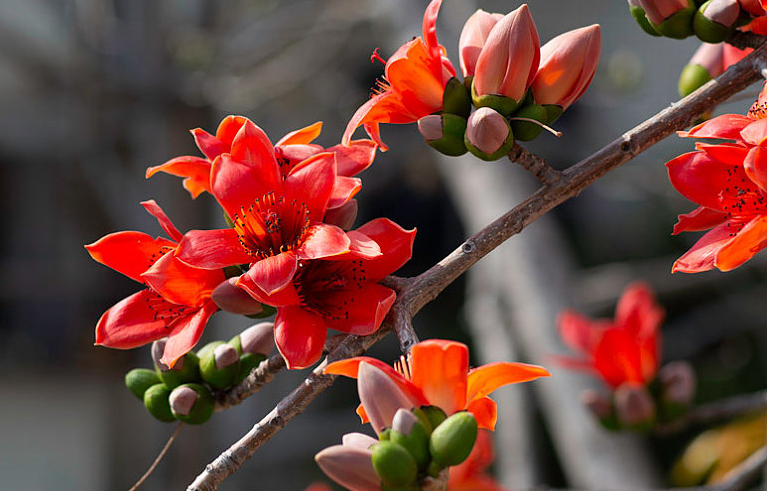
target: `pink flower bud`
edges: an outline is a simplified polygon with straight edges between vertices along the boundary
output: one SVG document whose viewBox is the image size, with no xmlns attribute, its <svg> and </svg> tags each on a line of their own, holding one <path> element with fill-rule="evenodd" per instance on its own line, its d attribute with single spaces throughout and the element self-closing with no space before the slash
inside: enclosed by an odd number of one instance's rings
<svg viewBox="0 0 767 491">
<path fill-rule="evenodd" d="M 497 22 L 503 18 L 503 14 L 495 13 L 492 14 L 480 9 L 469 17 L 463 27 L 459 41 L 459 50 L 460 64 L 465 77 L 473 76 L 478 56 L 487 39 L 490 32 Z"/>
<path fill-rule="evenodd" d="M 418 130 L 427 141 L 440 140 L 443 136 L 443 131 L 442 116 L 438 115 L 428 115 L 418 120 L 417 124 L 418 126 Z"/>
<path fill-rule="evenodd" d="M 168 338 L 164 338 L 154 341 L 151 346 L 151 355 L 156 366 L 162 371 L 168 371 L 172 369 L 168 366 L 160 361 L 164 354 L 165 346 Z M 184 362 L 184 358 L 180 358 L 176 363 L 173 368 L 177 371 L 182 369 Z"/>
<path fill-rule="evenodd" d="M 404 435 L 409 435 L 411 432 L 414 425 L 418 422 L 418 418 L 414 415 L 412 411 L 407 409 L 401 408 L 396 412 L 392 422 L 392 429 L 395 430 Z"/>
<path fill-rule="evenodd" d="M 315 460 L 324 473 L 330 478 L 339 484 L 352 491 L 380 491 L 381 485 L 380 479 L 376 473 L 372 463 L 372 450 L 362 449 L 355 446 L 335 445 L 321 451 L 315 456 Z"/>
<path fill-rule="evenodd" d="M 169 397 L 169 401 L 172 411 L 183 416 L 186 416 L 190 414 L 199 396 L 195 390 L 186 386 L 181 386 L 172 391 Z"/>
<path fill-rule="evenodd" d="M 216 306 L 225 311 L 236 314 L 247 315 L 252 315 L 257 314 L 263 311 L 263 307 L 261 303 L 252 298 L 246 291 L 236 286 L 236 282 L 238 278 L 230 278 L 218 285 L 212 292 L 211 297 Z"/>
<path fill-rule="evenodd" d="M 765 15 L 767 13 L 764 9 L 760 0 L 739 0 L 740 6 L 749 13 L 754 16 L 757 17 Z"/>
<path fill-rule="evenodd" d="M 467 122 L 466 137 L 469 142 L 472 146 L 486 154 L 491 155 L 498 151 L 506 142 L 509 135 L 510 130 L 508 122 L 499 112 L 487 107 L 481 107 L 471 114 Z"/>
<path fill-rule="evenodd" d="M 365 450 L 369 449 L 372 445 L 377 444 L 379 440 L 365 434 L 357 432 L 354 432 L 343 435 L 342 440 L 343 445 L 349 447 L 359 448 Z"/>
<path fill-rule="evenodd" d="M 656 412 L 654 403 L 647 389 L 644 385 L 631 383 L 624 383 L 615 391 L 614 396 L 616 413 L 619 421 L 625 426 L 640 426 L 648 424 L 654 420 Z"/>
<path fill-rule="evenodd" d="M 737 0 L 712 0 L 703 13 L 704 17 L 712 21 L 727 27 L 730 27 L 734 25 L 738 18 L 740 13 L 740 8 Z"/>
<path fill-rule="evenodd" d="M 267 355 L 273 351 L 275 345 L 274 336 L 274 324 L 271 322 L 262 322 L 249 327 L 240 334 L 241 349 L 243 353 L 255 353 Z"/>
<path fill-rule="evenodd" d="M 225 343 L 215 347 L 213 351 L 214 355 L 214 363 L 216 368 L 220 370 L 236 363 L 239 359 L 239 354 L 234 346 Z"/>
<path fill-rule="evenodd" d="M 698 65 L 705 69 L 711 78 L 715 78 L 724 72 L 724 43 L 713 44 L 703 43 L 696 51 L 688 63 L 690 65 Z"/>
<path fill-rule="evenodd" d="M 360 363 L 358 370 L 358 389 L 359 397 L 374 431 L 378 434 L 385 428 L 391 427 L 393 418 L 398 409 L 402 408 L 409 409 L 419 406 L 418 401 L 403 392 L 391 378 L 381 370 L 367 363 Z"/>
<path fill-rule="evenodd" d="M 689 363 L 682 361 L 668 363 L 658 371 L 658 378 L 662 386 L 662 390 L 661 394 L 664 401 L 676 404 L 687 405 L 691 403 L 695 395 L 696 387 L 696 378 L 693 370 Z"/>
<path fill-rule="evenodd" d="M 526 4 L 507 15 L 497 22 L 490 32 L 476 62 L 474 86 L 477 95 L 501 95 L 518 102 L 523 98 L 536 73 L 540 57 L 540 43 L 536 27 Z"/>
<path fill-rule="evenodd" d="M 352 228 L 357 217 L 358 211 L 358 203 L 356 199 L 353 199 L 336 208 L 328 209 L 325 215 L 324 220 L 325 223 L 337 226 L 343 230 L 348 231 Z"/>
<path fill-rule="evenodd" d="M 638 2 L 644 10 L 647 17 L 652 23 L 658 25 L 672 15 L 681 10 L 688 8 L 688 0 L 638 0 Z"/>
<path fill-rule="evenodd" d="M 536 103 L 541 104 L 556 104 L 566 109 L 585 92 L 592 80 L 598 65 L 601 49 L 601 30 L 599 25 L 595 24 L 590 26 L 577 29 L 564 33 L 552 39 L 541 48 L 541 54 L 540 65 L 532 85 L 533 96 Z"/>
<path fill-rule="evenodd" d="M 594 390 L 584 390 L 581 395 L 581 402 L 590 410 L 593 415 L 599 419 L 602 419 L 610 417 L 612 413 L 612 409 L 610 401 L 602 394 Z"/>
</svg>

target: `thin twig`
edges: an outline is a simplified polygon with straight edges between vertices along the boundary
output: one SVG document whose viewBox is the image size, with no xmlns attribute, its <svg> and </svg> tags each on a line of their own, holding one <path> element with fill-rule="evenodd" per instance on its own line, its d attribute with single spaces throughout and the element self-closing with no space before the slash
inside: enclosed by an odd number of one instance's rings
<svg viewBox="0 0 767 491">
<path fill-rule="evenodd" d="M 691 426 L 721 421 L 744 415 L 767 410 L 767 390 L 753 393 L 737 396 L 695 407 L 683 418 L 670 424 L 657 427 L 655 431 L 661 435 L 671 434 L 685 429 Z"/>
<path fill-rule="evenodd" d="M 128 491 L 134 491 L 140 487 L 153 472 L 159 464 L 179 434 L 181 429 L 184 425 L 184 422 L 179 422 L 176 428 L 152 464 L 136 483 Z"/>
<path fill-rule="evenodd" d="M 422 307 L 435 298 L 451 283 L 471 266 L 506 240 L 556 206 L 576 195 L 607 172 L 624 163 L 677 130 L 684 128 L 732 95 L 744 89 L 760 78 L 759 74 L 767 58 L 767 47 L 761 46 L 743 60 L 681 101 L 662 111 L 582 161 L 562 172 L 559 180 L 543 187 L 522 203 L 468 239 L 458 248 L 427 271 L 409 280 L 401 280 L 401 290 L 392 309 L 397 315 L 395 319 L 390 314 L 380 330 L 367 337 L 350 336 L 330 353 L 326 359 L 292 392 L 242 438 L 208 465 L 189 487 L 188 491 L 215 490 L 223 480 L 234 472 L 264 443 L 294 417 L 302 412 L 313 399 L 333 383 L 335 377 L 321 374 L 325 365 L 330 361 L 359 355 L 405 318 L 411 319 Z"/>
</svg>

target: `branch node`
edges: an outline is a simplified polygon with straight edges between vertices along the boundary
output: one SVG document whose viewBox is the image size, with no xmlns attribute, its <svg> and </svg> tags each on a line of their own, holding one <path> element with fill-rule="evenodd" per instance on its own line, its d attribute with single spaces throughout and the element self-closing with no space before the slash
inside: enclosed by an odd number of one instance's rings
<svg viewBox="0 0 767 491">
<path fill-rule="evenodd" d="M 473 253 L 476 249 L 476 247 L 475 243 L 471 240 L 467 240 L 462 244 L 461 249 L 464 254 L 469 254 Z"/>
</svg>

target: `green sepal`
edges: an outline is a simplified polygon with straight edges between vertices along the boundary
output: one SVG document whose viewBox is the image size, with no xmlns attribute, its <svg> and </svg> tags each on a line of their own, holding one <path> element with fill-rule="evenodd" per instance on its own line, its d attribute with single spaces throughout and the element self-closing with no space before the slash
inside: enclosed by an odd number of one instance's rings
<svg viewBox="0 0 767 491">
<path fill-rule="evenodd" d="M 429 448 L 429 434 L 420 422 L 415 422 L 411 429 L 410 434 L 406 435 L 392 428 L 390 436 L 390 441 L 398 444 L 407 450 L 414 459 L 419 470 L 425 469 L 431 459 Z"/>
<path fill-rule="evenodd" d="M 379 440 L 382 441 L 389 441 L 390 439 L 391 432 L 391 428 L 384 428 L 378 436 Z"/>
<path fill-rule="evenodd" d="M 430 450 L 433 460 L 444 467 L 457 465 L 464 461 L 469 455 L 477 438 L 478 426 L 475 417 L 469 412 L 462 411 L 454 414 L 448 418 L 432 432 L 430 439 Z"/>
<path fill-rule="evenodd" d="M 468 117 L 471 111 L 472 103 L 472 98 L 465 86 L 455 76 L 447 82 L 443 95 L 443 113 L 451 114 L 463 117 L 464 119 Z"/>
<path fill-rule="evenodd" d="M 706 69 L 700 65 L 696 64 L 688 64 L 683 69 L 680 75 L 678 86 L 678 92 L 681 97 L 685 97 L 699 88 L 712 79 L 711 77 Z"/>
<path fill-rule="evenodd" d="M 209 352 L 213 352 L 216 347 L 225 343 L 221 340 L 216 340 L 208 343 L 198 350 L 196 353 L 199 359 L 201 359 L 206 356 Z"/>
<path fill-rule="evenodd" d="M 443 422 L 447 419 L 445 412 L 440 408 L 436 406 L 423 406 L 419 409 L 426 417 L 431 425 L 432 431 L 435 429 Z M 415 415 L 420 417 L 418 413 L 414 411 Z"/>
<path fill-rule="evenodd" d="M 242 355 L 242 350 L 241 339 L 239 334 L 237 334 L 228 341 L 227 343 L 234 347 L 237 350 L 238 354 Z"/>
<path fill-rule="evenodd" d="M 670 38 L 679 39 L 683 39 L 688 37 L 693 34 L 693 18 L 697 10 L 693 1 L 688 0 L 688 7 L 679 11 L 670 16 L 658 25 L 653 24 L 654 28 L 663 35 Z"/>
<path fill-rule="evenodd" d="M 197 392 L 198 397 L 188 415 L 184 415 L 173 413 L 175 418 L 186 423 L 197 425 L 205 422 L 210 418 L 214 411 L 215 407 L 215 400 L 213 395 L 209 389 L 200 384 L 193 383 L 189 383 L 179 386 L 176 390 L 185 387 L 191 388 Z"/>
<path fill-rule="evenodd" d="M 418 471 L 416 462 L 413 457 L 405 448 L 398 444 L 391 441 L 383 441 L 372 446 L 372 462 L 375 472 L 387 486 L 396 487 L 406 486 L 412 483 L 415 479 Z"/>
<path fill-rule="evenodd" d="M 144 405 L 150 414 L 157 419 L 163 422 L 170 422 L 176 419 L 171 411 L 169 401 L 169 397 L 171 389 L 161 382 L 148 388 L 145 392 L 143 397 Z"/>
<path fill-rule="evenodd" d="M 443 466 L 436 462 L 437 461 L 432 460 L 428 465 L 426 469 L 426 474 L 433 478 L 438 478 L 440 473 L 444 468 Z"/>
<path fill-rule="evenodd" d="M 546 124 L 550 125 L 557 121 L 564 111 L 563 107 L 559 105 L 555 104 L 543 104 L 542 106 L 546 111 L 547 116 L 546 117 Z"/>
<path fill-rule="evenodd" d="M 523 121 L 513 120 L 514 117 L 522 117 L 535 120 L 545 124 L 548 118 L 547 110 L 542 105 L 534 104 L 526 105 L 511 116 L 510 125 L 515 138 L 520 141 L 530 141 L 536 138 L 542 131 L 542 126 L 531 122 Z"/>
<path fill-rule="evenodd" d="M 693 30 L 696 36 L 701 40 L 708 43 L 718 43 L 723 41 L 729 37 L 734 30 L 735 26 L 726 26 L 713 21 L 704 16 L 704 12 L 713 0 L 708 0 L 694 13 L 693 24 Z"/>
<path fill-rule="evenodd" d="M 171 390 L 180 385 L 186 383 L 197 382 L 201 380 L 199 368 L 199 357 L 193 352 L 189 352 L 176 362 L 176 366 L 183 361 L 183 365 L 181 369 L 174 368 L 167 371 L 157 369 L 160 378 L 167 387 Z"/>
<path fill-rule="evenodd" d="M 411 411 L 418 419 L 421 423 L 428 434 L 430 434 L 433 430 L 432 423 L 426 413 L 422 408 L 416 408 L 414 407 Z M 423 406 L 426 407 L 432 407 L 430 406 Z"/>
<path fill-rule="evenodd" d="M 259 353 L 246 353 L 241 355 L 240 360 L 240 371 L 236 383 L 239 384 L 250 374 L 252 370 L 259 366 L 263 361 L 267 359 L 267 356 Z"/>
<path fill-rule="evenodd" d="M 126 386 L 134 396 L 136 396 L 139 400 L 143 400 L 146 390 L 152 386 L 161 383 L 160 379 L 155 370 L 140 368 L 135 368 L 126 373 L 124 380 Z"/>
<path fill-rule="evenodd" d="M 520 103 L 510 98 L 500 95 L 492 94 L 488 94 L 480 96 L 476 94 L 476 89 L 473 83 L 472 84 L 471 93 L 472 101 L 475 107 L 490 107 L 504 116 L 508 116 L 514 112 L 518 107 Z"/>
<path fill-rule="evenodd" d="M 233 364 L 220 368 L 217 367 L 215 361 L 215 348 L 206 352 L 204 357 L 200 357 L 199 368 L 201 378 L 213 388 L 223 390 L 237 383 L 238 378 L 240 374 L 240 359 L 238 358 Z"/>
<path fill-rule="evenodd" d="M 274 315 L 277 311 L 275 307 L 266 304 L 262 304 L 263 309 L 260 313 L 248 315 L 244 316 L 251 319 L 258 319 L 270 317 Z"/>
<path fill-rule="evenodd" d="M 450 156 L 459 156 L 465 154 L 467 150 L 464 141 L 464 136 L 466 129 L 467 120 L 460 116 L 453 114 L 446 113 L 441 115 L 443 136 L 439 139 L 435 140 L 425 140 L 429 145 L 441 153 Z"/>
<path fill-rule="evenodd" d="M 657 31 L 646 17 L 644 9 L 638 6 L 630 6 L 630 10 L 631 14 L 642 29 L 647 33 L 653 36 L 658 37 L 662 35 Z"/>
</svg>

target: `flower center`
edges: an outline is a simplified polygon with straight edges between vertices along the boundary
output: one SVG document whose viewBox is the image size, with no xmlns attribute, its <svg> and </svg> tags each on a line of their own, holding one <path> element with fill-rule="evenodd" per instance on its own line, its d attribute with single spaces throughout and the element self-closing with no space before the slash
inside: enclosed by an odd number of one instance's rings
<svg viewBox="0 0 767 491">
<path fill-rule="evenodd" d="M 304 238 L 309 227 L 309 211 L 306 204 L 295 199 L 289 202 L 282 196 L 277 196 L 271 191 L 261 198 L 257 198 L 247 209 L 242 205 L 239 214 L 235 213 L 233 217 L 234 227 L 241 245 L 256 261 L 284 252 L 295 250 Z"/>
<path fill-rule="evenodd" d="M 145 300 L 149 310 L 153 312 L 153 320 L 157 321 L 160 320 L 165 322 L 165 328 L 167 329 L 171 326 L 172 322 L 181 317 L 192 307 L 174 304 L 169 302 L 156 292 L 150 288 L 148 294 Z"/>
<path fill-rule="evenodd" d="M 733 224 L 735 228 L 730 235 L 735 235 L 743 225 L 752 219 L 755 215 L 767 213 L 767 201 L 764 194 L 746 175 L 742 168 L 733 165 L 732 168 L 727 170 L 727 183 L 724 188 L 720 193 L 719 199 L 723 210 L 727 213 L 728 217 Z"/>
<path fill-rule="evenodd" d="M 300 263 L 294 282 L 302 307 L 307 310 L 331 320 L 338 320 L 349 319 L 349 311 L 354 303 L 354 295 L 338 294 L 342 292 L 352 293 L 361 290 L 366 280 L 366 275 L 362 261 L 331 261 L 316 260 Z"/>
<path fill-rule="evenodd" d="M 758 120 L 767 117 L 767 100 L 763 100 L 761 97 L 755 101 L 748 111 L 747 116 L 754 120 Z"/>
</svg>

